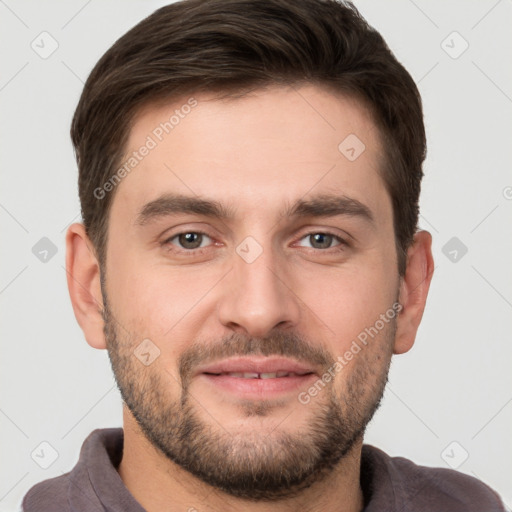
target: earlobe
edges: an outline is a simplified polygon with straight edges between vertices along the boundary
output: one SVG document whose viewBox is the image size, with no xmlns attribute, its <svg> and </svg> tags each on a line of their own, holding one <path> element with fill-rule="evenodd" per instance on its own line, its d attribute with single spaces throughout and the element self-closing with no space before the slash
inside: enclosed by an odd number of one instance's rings
<svg viewBox="0 0 512 512">
<path fill-rule="evenodd" d="M 394 348 L 394 354 L 406 353 L 413 346 L 418 328 L 422 318 L 430 284 L 434 269 L 431 247 L 432 237 L 427 231 L 420 231 L 415 234 L 413 245 L 408 249 L 406 271 L 401 280 L 399 301 L 403 308 L 398 317 Z"/>
<path fill-rule="evenodd" d="M 102 349 L 106 348 L 106 343 L 103 331 L 104 322 L 102 313 L 103 305 L 100 282 L 100 267 L 91 242 L 85 231 L 83 224 L 75 223 L 68 228 L 66 236 L 66 268 L 68 288 L 75 316 L 84 333 L 86 340 L 93 348 Z"/>
</svg>

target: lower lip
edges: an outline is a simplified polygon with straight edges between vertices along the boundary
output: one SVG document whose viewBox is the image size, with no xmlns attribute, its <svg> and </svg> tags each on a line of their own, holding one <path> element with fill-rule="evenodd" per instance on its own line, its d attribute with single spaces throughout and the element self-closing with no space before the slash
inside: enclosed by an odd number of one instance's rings
<svg viewBox="0 0 512 512">
<path fill-rule="evenodd" d="M 317 378 L 315 374 L 310 374 L 306 375 L 263 379 L 234 377 L 227 375 L 200 374 L 200 379 L 205 380 L 209 385 L 213 385 L 225 391 L 235 394 L 244 398 L 261 399 L 265 399 L 293 392 L 298 392 Z"/>
</svg>

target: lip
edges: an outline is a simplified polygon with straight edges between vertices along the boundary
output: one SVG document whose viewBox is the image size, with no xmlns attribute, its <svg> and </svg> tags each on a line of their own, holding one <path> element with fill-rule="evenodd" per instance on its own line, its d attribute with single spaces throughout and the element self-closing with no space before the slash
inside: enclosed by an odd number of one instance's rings
<svg viewBox="0 0 512 512">
<path fill-rule="evenodd" d="M 199 367 L 195 375 L 204 374 L 246 373 L 268 373 L 287 372 L 301 375 L 310 374 L 317 374 L 314 368 L 305 364 L 292 359 L 280 357 L 237 357 L 220 361 Z"/>
<path fill-rule="evenodd" d="M 310 366 L 291 359 L 279 357 L 237 357 L 213 363 L 199 368 L 195 375 L 199 381 L 207 384 L 209 388 L 213 387 L 223 393 L 227 392 L 241 398 L 259 400 L 275 398 L 287 393 L 297 392 L 318 378 L 317 372 Z M 260 374 L 274 374 L 279 372 L 286 372 L 292 375 L 276 377 L 265 375 L 263 379 Z M 258 378 L 246 378 L 240 375 L 245 374 L 258 374 Z"/>
</svg>

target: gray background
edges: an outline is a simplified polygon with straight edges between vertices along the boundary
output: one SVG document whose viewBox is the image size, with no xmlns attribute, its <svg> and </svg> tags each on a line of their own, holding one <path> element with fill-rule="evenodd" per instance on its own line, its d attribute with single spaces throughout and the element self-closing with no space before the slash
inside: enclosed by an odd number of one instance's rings
<svg viewBox="0 0 512 512">
<path fill-rule="evenodd" d="M 511 43 L 512 1 L 373 0 L 355 2 L 370 23 L 378 29 L 418 83 L 424 100 L 429 149 L 423 188 L 421 226 L 433 233 L 436 270 L 424 319 L 413 351 L 394 359 L 383 406 L 370 426 L 366 440 L 391 454 L 405 456 L 423 465 L 449 467 L 478 477 L 499 491 L 507 504 L 512 506 L 512 379 L 511 370 L 512 249 L 511 224 L 512 198 L 511 152 L 512 136 L 512 47 Z M 1 128 L 0 224 L 3 236 L 0 271 L 1 345 L 0 388 L 0 512 L 16 510 L 25 492 L 33 483 L 68 472 L 76 462 L 83 439 L 95 428 L 121 425 L 121 402 L 105 352 L 89 348 L 73 315 L 66 286 L 64 235 L 69 223 L 80 220 L 76 169 L 68 133 L 71 118 L 85 79 L 97 60 L 119 36 L 166 1 L 28 1 L 0 0 L 0 40 L 2 51 L 0 75 Z"/>
</svg>

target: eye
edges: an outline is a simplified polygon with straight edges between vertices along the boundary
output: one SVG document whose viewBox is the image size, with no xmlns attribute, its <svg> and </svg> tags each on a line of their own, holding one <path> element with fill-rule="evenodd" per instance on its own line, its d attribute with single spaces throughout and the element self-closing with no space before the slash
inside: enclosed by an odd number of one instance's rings
<svg viewBox="0 0 512 512">
<path fill-rule="evenodd" d="M 162 245 L 167 246 L 171 245 L 170 250 L 174 250 L 178 253 L 194 253 L 194 251 L 207 247 L 213 242 L 212 238 L 206 233 L 198 231 L 190 231 L 175 234 L 164 241 Z M 349 244 L 340 237 L 331 233 L 325 232 L 312 232 L 303 236 L 298 243 L 297 246 L 307 247 L 312 249 L 325 250 L 336 248 L 340 250 Z"/>
<path fill-rule="evenodd" d="M 299 246 L 306 247 L 310 247 L 314 249 L 328 249 L 342 245 L 347 245 L 345 241 L 339 237 L 331 233 L 319 232 L 311 233 L 304 236 L 299 243 Z M 310 245 L 304 245 L 302 241 L 310 242 Z"/>
<path fill-rule="evenodd" d="M 196 249 L 202 248 L 208 245 L 208 241 L 211 242 L 212 240 L 206 233 L 200 232 L 192 232 L 185 232 L 176 234 L 164 241 L 164 245 L 170 244 L 175 245 L 179 248 L 188 251 L 192 251 Z"/>
</svg>

